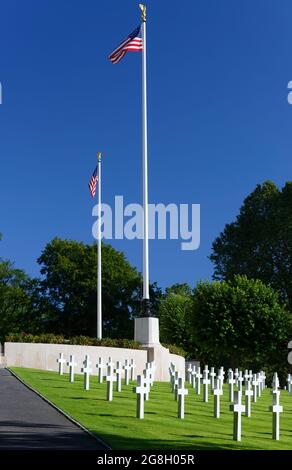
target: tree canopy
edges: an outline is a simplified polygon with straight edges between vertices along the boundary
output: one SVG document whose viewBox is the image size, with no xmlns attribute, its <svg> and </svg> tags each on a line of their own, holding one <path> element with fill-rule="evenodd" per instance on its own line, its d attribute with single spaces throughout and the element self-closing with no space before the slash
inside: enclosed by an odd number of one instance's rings
<svg viewBox="0 0 292 470">
<path fill-rule="evenodd" d="M 96 336 L 96 300 L 97 290 L 96 281 L 97 255 L 96 244 L 88 245 L 80 242 L 55 238 L 45 248 L 38 260 L 43 278 L 40 283 L 42 294 L 47 300 L 54 326 L 63 334 L 69 336 L 81 334 Z M 117 251 L 108 244 L 102 244 L 102 290 L 103 324 L 104 335 L 128 337 L 132 332 L 129 323 L 131 316 L 135 313 L 139 299 L 139 292 L 141 281 L 139 274 L 127 261 L 123 253 Z"/>
<path fill-rule="evenodd" d="M 256 370 L 264 367 L 269 368 L 278 366 L 282 369 L 287 363 L 287 345 L 292 333 L 291 324 L 291 316 L 280 301 L 278 293 L 261 281 L 249 279 L 245 276 L 236 275 L 231 281 L 200 282 L 194 291 L 193 306 L 190 322 L 194 338 L 204 356 L 213 363 L 235 367 L 244 367 Z"/>
<path fill-rule="evenodd" d="M 210 258 L 214 264 L 214 280 L 224 279 L 229 281 L 234 275 L 239 274 L 245 275 L 250 278 L 259 279 L 272 286 L 280 292 L 282 300 L 287 301 L 292 308 L 292 182 L 287 182 L 281 191 L 273 182 L 267 181 L 261 185 L 257 185 L 256 189 L 246 198 L 235 221 L 226 225 L 223 231 L 214 241 Z"/>
</svg>

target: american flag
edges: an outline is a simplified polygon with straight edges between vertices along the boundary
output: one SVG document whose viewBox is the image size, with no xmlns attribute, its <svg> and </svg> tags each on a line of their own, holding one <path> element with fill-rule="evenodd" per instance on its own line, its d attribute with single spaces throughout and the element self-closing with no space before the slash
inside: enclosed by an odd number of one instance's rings
<svg viewBox="0 0 292 470">
<path fill-rule="evenodd" d="M 94 198 L 96 191 L 96 187 L 98 179 L 97 172 L 97 165 L 90 179 L 90 181 L 88 185 L 90 192 L 92 198 Z"/>
<path fill-rule="evenodd" d="M 111 62 L 115 64 L 119 62 L 125 55 L 128 51 L 138 51 L 143 50 L 143 46 L 142 39 L 143 38 L 139 37 L 140 31 L 140 26 L 138 26 L 108 57 Z"/>
</svg>

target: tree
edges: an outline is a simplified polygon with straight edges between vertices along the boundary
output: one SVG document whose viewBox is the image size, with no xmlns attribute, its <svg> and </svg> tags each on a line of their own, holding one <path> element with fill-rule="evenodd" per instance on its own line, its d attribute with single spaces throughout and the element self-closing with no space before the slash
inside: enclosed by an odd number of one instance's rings
<svg viewBox="0 0 292 470">
<path fill-rule="evenodd" d="M 259 279 L 273 287 L 280 292 L 282 301 L 287 301 L 292 308 L 292 182 L 287 182 L 281 192 L 274 183 L 268 181 L 261 185 L 257 185 L 256 189 L 246 198 L 235 221 L 226 225 L 223 232 L 217 237 L 212 246 L 212 253 L 210 258 L 214 264 L 214 279 L 219 280 L 223 279 L 228 280 L 232 279 L 234 275 L 239 274 L 245 275 L 250 278 Z"/>
<path fill-rule="evenodd" d="M 245 276 L 238 276 L 231 281 L 200 282 L 197 286 L 194 293 L 191 325 L 193 335 L 203 354 L 212 362 L 218 365 L 224 365 L 232 367 L 251 368 L 255 370 L 262 368 L 269 369 L 274 366 L 276 371 L 285 368 L 287 364 L 287 345 L 292 333 L 290 316 L 280 301 L 278 293 L 261 281 L 249 279 Z"/>
<path fill-rule="evenodd" d="M 69 336 L 82 335 L 96 336 L 96 297 L 97 293 L 96 278 L 97 254 L 96 245 L 88 245 L 80 242 L 55 238 L 45 248 L 38 260 L 43 278 L 41 282 L 41 287 L 43 302 L 46 302 L 50 327 L 51 331 Z M 103 332 L 104 336 L 133 338 L 133 324 L 131 320 L 140 310 L 141 276 L 128 262 L 123 253 L 119 252 L 108 244 L 102 244 L 102 298 L 103 320 Z M 156 306 L 159 301 L 160 289 L 154 284 L 151 289 L 152 299 Z"/>
<path fill-rule="evenodd" d="M 159 310 L 161 341 L 167 343 L 174 344 L 183 348 L 185 351 L 194 352 L 190 332 L 190 314 L 192 306 L 192 300 L 191 296 L 192 292 L 191 288 L 186 284 L 176 284 L 171 287 L 166 289 L 166 293 L 161 302 Z"/>
<path fill-rule="evenodd" d="M 35 287 L 35 283 L 22 270 L 14 268 L 13 264 L 9 261 L 0 259 L 0 340 L 3 341 L 6 335 L 13 332 L 20 332 L 27 329 L 29 327 L 31 332 L 37 332 L 37 317 L 32 300 L 32 293 Z"/>
</svg>

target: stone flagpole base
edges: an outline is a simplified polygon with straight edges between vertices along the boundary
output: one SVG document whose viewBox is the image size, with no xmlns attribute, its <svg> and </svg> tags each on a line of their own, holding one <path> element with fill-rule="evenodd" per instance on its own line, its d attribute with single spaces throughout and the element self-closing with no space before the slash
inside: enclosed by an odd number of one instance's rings
<svg viewBox="0 0 292 470">
<path fill-rule="evenodd" d="M 140 343 L 145 347 L 152 347 L 160 345 L 159 338 L 159 322 L 158 318 L 152 317 L 139 317 L 134 320 L 135 324 L 134 336 L 134 340 Z"/>
</svg>

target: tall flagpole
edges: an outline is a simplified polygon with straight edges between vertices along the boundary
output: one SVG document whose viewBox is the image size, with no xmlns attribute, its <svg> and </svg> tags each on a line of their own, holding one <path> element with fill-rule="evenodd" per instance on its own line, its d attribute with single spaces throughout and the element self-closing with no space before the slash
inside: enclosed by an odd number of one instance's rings
<svg viewBox="0 0 292 470">
<path fill-rule="evenodd" d="M 141 316 L 151 317 L 149 289 L 149 249 L 148 218 L 148 175 L 147 130 L 147 87 L 146 64 L 146 54 L 147 50 L 146 35 L 146 6 L 142 4 L 138 4 L 141 10 L 141 33 L 143 46 L 142 55 L 142 157 L 143 179 L 143 307 Z"/>
<path fill-rule="evenodd" d="M 101 152 L 97 152 L 98 168 L 98 224 L 98 228 L 97 251 L 97 338 L 100 339 L 102 338 L 102 283 L 101 260 L 101 202 Z"/>
</svg>

